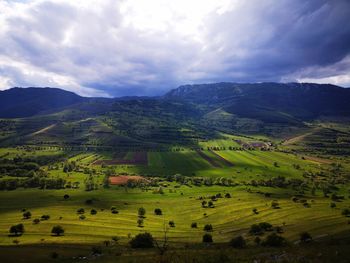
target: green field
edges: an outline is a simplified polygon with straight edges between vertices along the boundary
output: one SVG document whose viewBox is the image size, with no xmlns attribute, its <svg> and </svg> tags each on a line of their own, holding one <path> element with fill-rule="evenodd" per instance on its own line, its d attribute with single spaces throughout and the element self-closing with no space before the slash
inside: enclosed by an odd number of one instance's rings
<svg viewBox="0 0 350 263">
<path fill-rule="evenodd" d="M 47 249 L 36 256 L 31 254 L 28 258 L 29 262 L 49 262 L 51 252 L 59 252 L 64 262 L 81 254 L 91 258 L 91 246 L 103 247 L 106 242 L 112 242 L 113 246 L 104 248 L 104 262 L 113 262 L 112 253 L 121 253 L 120 261 L 138 262 L 143 252 L 126 250 L 131 239 L 140 233 L 149 232 L 161 243 L 164 237 L 164 226 L 166 226 L 169 245 L 173 252 L 183 254 L 175 251 L 195 246 L 187 251 L 189 257 L 196 257 L 203 254 L 202 238 L 205 233 L 204 226 L 211 223 L 213 229 L 210 233 L 214 241 L 213 246 L 226 246 L 233 237 L 242 235 L 253 254 L 242 252 L 239 256 L 247 259 L 255 253 L 261 258 L 264 252 L 255 243 L 256 236 L 249 233 L 250 228 L 253 224 L 267 222 L 283 230 L 278 234 L 287 240 L 287 248 L 303 255 L 309 253 L 304 251 L 295 251 L 299 246 L 299 236 L 301 232 L 307 232 L 311 234 L 315 243 L 312 247 L 335 238 L 339 239 L 350 238 L 348 218 L 342 214 L 343 209 L 350 208 L 348 175 L 350 170 L 350 164 L 347 158 L 331 155 L 320 156 L 317 152 L 285 151 L 289 147 L 284 145 L 280 151 L 276 146 L 269 149 L 250 148 L 244 149 L 233 141 L 233 137 L 222 139 L 203 142 L 201 153 L 196 150 L 184 147 L 163 151 L 147 151 L 147 165 L 120 164 L 116 165 L 94 165 L 95 160 L 131 160 L 137 156 L 137 152 L 83 151 L 69 151 L 55 147 L 35 148 L 31 147 L 1 148 L 0 153 L 2 160 L 39 160 L 43 157 L 58 158 L 49 164 L 41 165 L 43 176 L 49 180 L 63 179 L 65 183 L 64 189 L 19 188 L 11 191 L 0 191 L 0 253 L 11 263 L 9 254 L 16 247 L 21 248 L 20 253 L 25 254 L 28 248 L 39 251 Z M 154 181 L 150 185 L 117 186 L 105 186 L 106 178 L 123 174 L 144 176 Z M 22 222 L 26 231 L 21 236 L 9 236 L 9 227 Z M 51 229 L 56 225 L 62 226 L 66 232 L 61 236 L 52 236 Z M 147 210 L 142 226 L 138 225 L 138 210 L 141 206 Z M 157 250 L 149 250 L 144 256 L 151 262 L 158 253 Z M 214 207 L 202 207 L 202 201 L 210 202 L 217 193 L 222 195 L 212 202 Z M 261 138 L 248 138 L 235 136 L 235 138 L 250 142 L 261 141 Z M 33 219 L 40 219 L 42 215 L 50 215 L 49 219 L 33 223 Z M 14 176 L 3 174 L 0 181 L 12 180 Z M 23 211 L 31 211 L 31 219 L 23 219 Z M 74 168 L 68 172 L 64 170 L 69 163 L 74 163 Z M 85 209 L 84 218 L 76 212 L 80 207 Z M 217 257 L 214 247 L 208 247 L 208 252 Z M 154 215 L 155 208 L 162 209 L 162 215 Z M 278 201 L 279 209 L 275 209 L 271 206 L 274 201 Z M 343 197 L 337 201 L 333 199 L 332 194 Z M 120 212 L 116 214 L 111 213 L 111 206 Z M 93 184 L 92 189 L 87 190 L 88 181 Z M 173 221 L 176 227 L 169 227 L 169 221 Z M 263 240 L 269 233 L 267 232 L 259 237 Z M 90 213 L 91 209 L 97 210 L 95 216 Z M 192 228 L 191 223 L 197 223 L 197 228 Z M 208 147 L 218 147 L 214 150 L 208 150 Z M 330 208 L 331 202 L 336 204 L 334 208 Z M 325 187 L 331 189 L 325 194 Z M 64 200 L 66 193 L 70 197 Z M 231 198 L 224 197 L 229 193 Z M 292 199 L 297 196 L 298 202 Z"/>
</svg>

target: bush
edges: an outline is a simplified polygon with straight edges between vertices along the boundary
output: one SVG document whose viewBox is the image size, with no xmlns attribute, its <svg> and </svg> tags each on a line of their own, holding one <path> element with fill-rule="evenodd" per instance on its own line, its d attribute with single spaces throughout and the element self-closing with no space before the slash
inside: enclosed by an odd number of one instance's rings
<svg viewBox="0 0 350 263">
<path fill-rule="evenodd" d="M 207 233 L 203 235 L 202 242 L 205 243 L 212 243 L 213 241 L 212 235 Z"/>
<path fill-rule="evenodd" d="M 59 235 L 64 234 L 64 229 L 61 227 L 63 226 L 57 225 L 53 227 L 51 231 L 51 233 L 56 235 L 57 236 L 61 236 Z"/>
<path fill-rule="evenodd" d="M 28 211 L 23 213 L 23 218 L 26 219 L 30 219 L 31 217 L 31 212 Z"/>
<path fill-rule="evenodd" d="M 96 215 L 97 214 L 97 210 L 93 209 L 91 209 L 90 214 L 92 215 Z"/>
<path fill-rule="evenodd" d="M 272 225 L 270 223 L 264 222 L 260 222 L 262 223 L 259 223 L 260 228 L 266 231 L 272 231 Z"/>
<path fill-rule="evenodd" d="M 231 197 L 230 193 L 226 193 L 225 196 L 225 198 L 231 198 Z"/>
<path fill-rule="evenodd" d="M 244 248 L 246 245 L 246 243 L 243 237 L 242 236 L 238 236 L 236 237 L 232 239 L 231 238 L 230 244 L 232 247 L 237 248 Z"/>
<path fill-rule="evenodd" d="M 141 207 L 138 209 L 138 216 L 140 217 L 144 217 L 146 213 L 146 212 L 145 208 Z"/>
<path fill-rule="evenodd" d="M 268 235 L 262 244 L 265 246 L 277 247 L 281 247 L 282 246 L 285 244 L 285 238 L 276 234 L 277 233 L 273 233 L 269 235 Z"/>
<path fill-rule="evenodd" d="M 197 228 L 197 224 L 198 223 L 194 222 L 191 224 L 191 228 Z"/>
<path fill-rule="evenodd" d="M 84 208 L 79 208 L 77 211 L 78 214 L 84 214 L 85 212 Z"/>
<path fill-rule="evenodd" d="M 170 221 L 169 222 L 169 226 L 171 227 L 175 227 L 175 224 L 173 220 L 172 220 Z"/>
<path fill-rule="evenodd" d="M 33 224 L 39 224 L 40 223 L 40 219 L 37 218 L 33 220 Z"/>
<path fill-rule="evenodd" d="M 331 204 L 330 202 L 330 207 L 333 208 L 337 207 L 336 206 L 336 205 L 333 201 Z"/>
<path fill-rule="evenodd" d="M 311 235 L 307 232 L 302 232 L 300 235 L 300 240 L 302 243 L 306 243 L 312 241 L 312 239 Z"/>
<path fill-rule="evenodd" d="M 156 208 L 154 211 L 155 215 L 162 215 L 162 210 L 160 208 Z"/>
<path fill-rule="evenodd" d="M 17 236 L 22 235 L 24 232 L 24 225 L 22 224 L 19 224 L 11 226 L 9 230 L 10 234 Z"/>
<path fill-rule="evenodd" d="M 50 216 L 48 215 L 42 215 L 41 218 L 41 220 L 46 220 L 50 219 Z"/>
<path fill-rule="evenodd" d="M 347 208 L 342 211 L 342 215 L 347 216 L 345 217 L 350 217 L 350 209 Z"/>
<path fill-rule="evenodd" d="M 254 214 L 259 214 L 259 213 L 257 209 L 258 208 L 253 208 L 252 211 Z"/>
<path fill-rule="evenodd" d="M 250 229 L 249 233 L 255 235 L 259 235 L 263 233 L 263 230 L 260 225 L 256 224 L 253 224 Z"/>
<path fill-rule="evenodd" d="M 80 215 L 79 218 L 81 220 L 85 220 L 86 218 L 86 216 L 84 215 Z"/>
<path fill-rule="evenodd" d="M 66 194 L 62 197 L 66 200 L 69 199 L 70 196 L 67 194 Z"/>
<path fill-rule="evenodd" d="M 271 202 L 271 207 L 274 209 L 279 209 L 280 207 L 278 201 L 275 200 Z"/>
<path fill-rule="evenodd" d="M 143 227 L 143 219 L 141 218 L 140 217 L 137 221 L 138 227 Z"/>
<path fill-rule="evenodd" d="M 146 232 L 147 233 L 142 233 L 135 236 L 130 242 L 131 247 L 134 248 L 150 248 L 154 247 L 154 240 L 151 234 Z"/>
<path fill-rule="evenodd" d="M 206 224 L 204 227 L 204 231 L 207 231 L 208 232 L 213 230 L 213 228 L 211 224 Z"/>
</svg>

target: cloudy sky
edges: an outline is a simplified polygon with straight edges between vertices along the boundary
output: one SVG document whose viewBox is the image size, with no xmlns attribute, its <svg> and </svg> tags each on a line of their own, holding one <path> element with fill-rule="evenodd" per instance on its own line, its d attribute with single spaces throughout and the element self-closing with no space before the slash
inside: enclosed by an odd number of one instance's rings
<svg viewBox="0 0 350 263">
<path fill-rule="evenodd" d="M 26 0 L 20 1 L 0 0 L 0 90 L 18 86 L 47 86 L 64 88 L 85 96 L 159 95 L 182 84 L 228 81 L 237 82 L 255 82 L 272 81 L 287 82 L 296 81 L 330 83 L 348 87 L 350 83 L 350 0 L 342 0 L 172 0 Z"/>
</svg>

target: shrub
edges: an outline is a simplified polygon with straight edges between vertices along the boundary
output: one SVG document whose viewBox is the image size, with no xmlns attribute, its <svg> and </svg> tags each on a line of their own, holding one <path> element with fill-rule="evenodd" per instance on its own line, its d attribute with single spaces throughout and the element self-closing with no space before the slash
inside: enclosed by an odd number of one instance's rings
<svg viewBox="0 0 350 263">
<path fill-rule="evenodd" d="M 31 212 L 27 211 L 23 213 L 23 218 L 26 219 L 30 219 L 31 217 Z"/>
<path fill-rule="evenodd" d="M 41 220 L 46 220 L 50 219 L 50 216 L 48 215 L 42 215 L 41 218 Z"/>
<path fill-rule="evenodd" d="M 257 209 L 258 208 L 253 208 L 252 211 L 254 214 L 259 214 L 259 213 Z"/>
<path fill-rule="evenodd" d="M 33 224 L 39 224 L 40 223 L 40 219 L 37 218 L 33 220 Z"/>
<path fill-rule="evenodd" d="M 266 231 L 271 231 L 272 229 L 272 225 L 270 223 L 264 222 L 260 222 L 262 223 L 259 223 L 260 228 Z"/>
<path fill-rule="evenodd" d="M 204 227 L 204 231 L 207 231 L 208 232 L 213 230 L 213 228 L 211 224 L 206 224 Z"/>
<path fill-rule="evenodd" d="M 62 197 L 66 200 L 69 199 L 70 196 L 67 194 L 66 194 Z"/>
<path fill-rule="evenodd" d="M 246 242 L 242 236 L 238 236 L 236 237 L 232 239 L 231 238 L 230 244 L 232 247 L 237 248 L 244 248 L 246 246 Z"/>
<path fill-rule="evenodd" d="M 80 214 L 79 219 L 82 220 L 86 219 L 86 216 L 85 215 L 81 215 Z"/>
<path fill-rule="evenodd" d="M 114 214 L 118 214 L 119 212 L 119 211 L 115 209 L 115 210 L 110 211 Z"/>
<path fill-rule="evenodd" d="M 231 198 L 231 197 L 230 193 L 226 193 L 225 196 L 225 198 Z"/>
<path fill-rule="evenodd" d="M 79 208 L 77 211 L 78 214 L 84 214 L 85 212 L 84 208 Z"/>
<path fill-rule="evenodd" d="M 172 220 L 170 221 L 169 222 L 169 226 L 171 227 L 175 227 L 175 224 L 173 220 Z"/>
<path fill-rule="evenodd" d="M 212 243 L 213 241 L 212 235 L 207 233 L 203 235 L 202 242 L 205 243 Z"/>
<path fill-rule="evenodd" d="M 95 209 L 91 209 L 90 214 L 92 215 L 96 215 L 97 213 L 97 211 Z"/>
<path fill-rule="evenodd" d="M 273 234 L 268 235 L 262 244 L 265 246 L 278 247 L 283 246 L 285 243 L 285 239 L 281 236 L 280 236 L 275 233 L 271 233 Z"/>
<path fill-rule="evenodd" d="M 249 232 L 251 234 L 255 235 L 259 235 L 263 233 L 263 229 L 259 226 L 261 225 L 255 224 L 253 224 L 250 229 Z"/>
<path fill-rule="evenodd" d="M 146 212 L 145 208 L 141 207 L 138 209 L 138 216 L 140 217 L 144 217 L 146 213 Z"/>
<path fill-rule="evenodd" d="M 57 225 L 53 227 L 51 231 L 51 233 L 56 235 L 57 236 L 61 236 L 59 235 L 64 234 L 64 229 L 61 227 L 63 226 Z"/>
<path fill-rule="evenodd" d="M 191 224 L 191 228 L 197 228 L 197 224 L 198 223 L 194 222 Z"/>
<path fill-rule="evenodd" d="M 312 239 L 311 235 L 307 232 L 302 232 L 300 235 L 300 240 L 303 244 L 304 243 L 312 241 Z"/>
<path fill-rule="evenodd" d="M 279 209 L 280 207 L 278 201 L 275 200 L 271 202 L 271 207 L 274 209 Z"/>
<path fill-rule="evenodd" d="M 211 201 L 208 202 L 208 207 L 213 208 L 214 206 L 213 202 Z"/>
<path fill-rule="evenodd" d="M 350 217 L 350 209 L 346 208 L 347 209 L 343 209 L 342 214 L 343 215 L 347 217 Z"/>
<path fill-rule="evenodd" d="M 138 227 L 143 227 L 143 222 L 144 222 L 142 218 L 139 218 L 137 221 Z"/>
<path fill-rule="evenodd" d="M 331 204 L 330 202 L 330 207 L 333 208 L 337 207 L 336 206 L 336 205 L 333 201 Z"/>
<path fill-rule="evenodd" d="M 24 232 L 24 225 L 22 224 L 19 224 L 11 226 L 9 230 L 10 234 L 17 236 L 22 235 Z"/>
<path fill-rule="evenodd" d="M 154 211 L 155 215 L 162 215 L 162 210 L 160 208 L 156 208 Z"/>
<path fill-rule="evenodd" d="M 142 233 L 135 236 L 130 242 L 131 247 L 134 248 L 150 248 L 154 247 L 154 240 L 151 234 L 146 232 L 147 233 Z"/>
</svg>

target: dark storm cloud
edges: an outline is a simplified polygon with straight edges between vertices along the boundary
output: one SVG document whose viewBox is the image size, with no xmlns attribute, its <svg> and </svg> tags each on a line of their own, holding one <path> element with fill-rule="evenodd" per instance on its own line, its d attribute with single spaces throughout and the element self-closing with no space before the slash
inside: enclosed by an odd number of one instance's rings
<svg viewBox="0 0 350 263">
<path fill-rule="evenodd" d="M 264 0 L 238 1 L 232 0 L 206 1 L 192 0 L 176 2 L 180 7 L 169 1 L 152 0 L 145 2 L 130 0 L 119 1 L 105 0 L 97 2 L 88 0 L 82 1 L 54 0 L 35 0 L 22 2 L 5 1 L 0 3 L 0 74 L 0 89 L 8 88 L 12 86 L 53 86 L 65 88 L 87 96 L 158 95 L 183 83 L 197 83 L 223 81 L 249 82 L 262 81 L 304 81 L 329 82 L 350 87 L 350 27 L 348 22 L 350 15 L 350 1 L 344 0 Z M 202 6 L 209 7 L 202 12 Z M 145 15 L 148 7 L 149 16 Z"/>
</svg>

